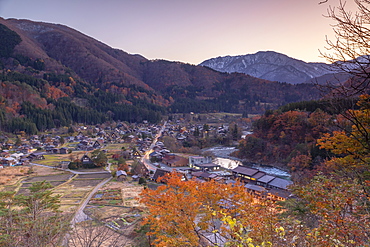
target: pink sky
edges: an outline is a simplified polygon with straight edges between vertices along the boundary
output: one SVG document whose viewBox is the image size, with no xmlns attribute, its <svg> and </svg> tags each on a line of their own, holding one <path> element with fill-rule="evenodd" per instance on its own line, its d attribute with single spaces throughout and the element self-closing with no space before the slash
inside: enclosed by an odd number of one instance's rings
<svg viewBox="0 0 370 247">
<path fill-rule="evenodd" d="M 333 37 L 331 21 L 323 17 L 329 5 L 337 5 L 340 0 L 329 0 L 328 3 L 319 5 L 320 0 L 31 0 L 0 0 L 0 17 L 7 18 L 28 19 L 32 20 L 63 24 L 95 38 L 111 46 L 133 54 L 140 54 L 149 59 L 163 59 L 196 64 L 213 57 L 229 55 L 242 55 L 269 50 L 283 53 L 291 57 L 310 62 L 324 61 L 319 54 L 319 50 L 325 51 L 325 36 Z"/>
</svg>

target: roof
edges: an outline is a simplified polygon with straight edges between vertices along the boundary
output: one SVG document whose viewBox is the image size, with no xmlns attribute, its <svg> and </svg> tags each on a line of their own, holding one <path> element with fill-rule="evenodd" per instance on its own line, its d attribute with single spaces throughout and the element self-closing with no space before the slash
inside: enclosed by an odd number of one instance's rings
<svg viewBox="0 0 370 247">
<path fill-rule="evenodd" d="M 287 199 L 287 198 L 292 194 L 288 191 L 277 189 L 270 189 L 268 192 L 268 193 L 278 197 Z"/>
<path fill-rule="evenodd" d="M 191 156 L 188 158 L 197 159 L 203 159 L 206 157 L 200 156 Z"/>
<path fill-rule="evenodd" d="M 292 184 L 292 182 L 284 179 L 278 178 L 276 178 L 274 179 L 268 183 L 268 185 L 282 189 L 287 189 L 287 186 Z"/>
<path fill-rule="evenodd" d="M 209 178 L 213 178 L 217 176 L 217 175 L 206 172 L 198 171 L 200 172 L 195 172 L 191 173 L 192 175 L 192 176 L 196 177 Z"/>
<path fill-rule="evenodd" d="M 117 177 L 122 175 L 127 176 L 127 173 L 126 172 L 122 170 L 118 170 L 116 173 L 116 175 Z"/>
<path fill-rule="evenodd" d="M 239 167 L 234 168 L 232 171 L 239 174 L 246 175 L 250 177 L 251 177 L 259 172 L 259 170 L 252 168 L 245 167 L 241 166 L 237 166 Z"/>
<path fill-rule="evenodd" d="M 261 171 L 260 171 L 252 176 L 254 177 L 252 178 L 258 179 L 264 176 L 265 174 L 266 176 L 266 173 Z"/>
<path fill-rule="evenodd" d="M 165 155 L 163 159 L 161 160 L 165 163 L 167 163 L 172 165 L 183 166 L 187 166 L 188 164 L 188 159 L 180 156 L 174 155 Z"/>
<path fill-rule="evenodd" d="M 170 171 L 158 168 L 157 168 L 153 176 L 153 180 L 155 180 L 159 179 L 159 178 L 164 176 L 168 173 L 170 173 Z"/>
<path fill-rule="evenodd" d="M 194 164 L 194 166 L 206 168 L 216 167 L 220 167 L 220 165 L 213 163 L 204 163 L 200 164 Z"/>
<path fill-rule="evenodd" d="M 244 187 L 251 190 L 261 192 L 263 192 L 267 190 L 263 187 L 257 185 L 249 184 L 245 184 L 245 185 Z"/>
<path fill-rule="evenodd" d="M 275 177 L 270 175 L 265 175 L 263 176 L 258 179 L 257 178 L 257 182 L 266 183 L 266 184 L 274 179 L 275 179 Z"/>
<path fill-rule="evenodd" d="M 40 155 L 44 155 L 48 153 L 45 152 L 34 152 L 29 155 L 32 155 L 39 156 Z"/>
</svg>

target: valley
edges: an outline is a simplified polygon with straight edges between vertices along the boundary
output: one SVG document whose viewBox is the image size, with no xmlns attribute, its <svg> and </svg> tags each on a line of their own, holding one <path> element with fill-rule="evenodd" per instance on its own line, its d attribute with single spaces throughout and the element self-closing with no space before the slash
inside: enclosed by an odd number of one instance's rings
<svg viewBox="0 0 370 247">
<path fill-rule="evenodd" d="M 326 40 L 327 52 L 319 52 L 331 64 L 302 61 L 274 51 L 258 51 L 253 54 L 220 56 L 207 59 L 198 65 L 161 59 L 151 59 L 115 48 L 66 25 L 12 18 L 0 18 L 0 222 L 0 247 L 66 246 L 71 247 L 98 246 L 122 247 L 137 246 L 249 246 L 345 247 L 370 246 L 370 177 L 369 173 L 370 91 L 370 64 L 366 23 L 369 14 L 368 1 L 354 1 L 359 11 L 352 15 L 342 2 L 335 8 L 327 8 L 327 18 L 334 20 L 335 41 Z M 268 32 L 265 39 L 272 45 L 278 44 L 283 36 L 281 31 L 277 40 L 272 32 Z M 310 39 L 292 44 L 288 50 L 308 51 L 302 44 Z M 290 38 L 303 37 L 308 31 L 300 26 Z M 132 26 L 145 20 L 146 16 L 140 16 L 140 20 L 129 20 Z M 224 28 L 216 30 L 218 35 L 230 37 Z M 248 43 L 262 35 L 248 35 Z M 157 49 L 150 38 L 145 43 Z M 111 35 L 118 35 L 117 30 L 108 29 Z M 210 34 L 212 30 L 204 29 L 201 34 Z M 218 4 L 212 3 L 206 10 L 211 10 Z M 180 35 L 193 36 L 191 30 Z M 234 48 L 235 40 L 225 46 Z M 194 43 L 194 57 L 199 47 Z M 207 46 L 217 45 L 217 39 Z M 264 12 L 263 19 L 271 17 Z M 222 20 L 220 16 L 210 21 Z M 126 41 L 136 38 L 127 36 Z"/>
</svg>

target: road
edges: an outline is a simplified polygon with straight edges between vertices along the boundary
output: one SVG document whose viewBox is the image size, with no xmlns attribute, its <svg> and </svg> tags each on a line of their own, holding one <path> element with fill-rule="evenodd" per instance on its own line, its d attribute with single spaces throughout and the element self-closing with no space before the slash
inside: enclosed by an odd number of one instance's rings
<svg viewBox="0 0 370 247">
<path fill-rule="evenodd" d="M 88 196 L 80 205 L 75 214 L 75 215 L 71 221 L 71 225 L 74 226 L 75 224 L 89 219 L 89 218 L 83 211 L 88 203 L 91 199 L 94 194 L 105 184 L 109 182 L 113 177 L 110 177 L 104 180 L 100 183 L 90 192 Z"/>
<path fill-rule="evenodd" d="M 150 161 L 149 155 L 152 151 L 158 140 L 161 136 L 166 126 L 167 122 L 168 121 L 165 121 L 162 127 L 158 133 L 156 135 L 148 150 L 146 151 L 144 155 L 141 159 L 141 161 L 146 167 L 149 171 L 151 171 L 155 172 L 157 168 L 157 167 L 153 165 Z"/>
</svg>

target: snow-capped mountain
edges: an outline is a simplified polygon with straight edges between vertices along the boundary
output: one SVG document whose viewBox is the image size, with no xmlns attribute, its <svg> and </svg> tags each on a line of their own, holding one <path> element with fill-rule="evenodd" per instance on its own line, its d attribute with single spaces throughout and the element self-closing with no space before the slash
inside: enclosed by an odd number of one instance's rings
<svg viewBox="0 0 370 247">
<path fill-rule="evenodd" d="M 259 78 L 274 81 L 285 82 L 295 84 L 302 83 L 327 74 L 332 74 L 333 71 L 328 64 L 322 63 L 309 63 L 289 57 L 286 55 L 272 51 L 261 51 L 254 54 L 241 55 L 237 56 L 227 56 L 208 59 L 199 65 L 211 68 L 217 71 L 230 73 L 237 72 L 247 74 Z"/>
</svg>

